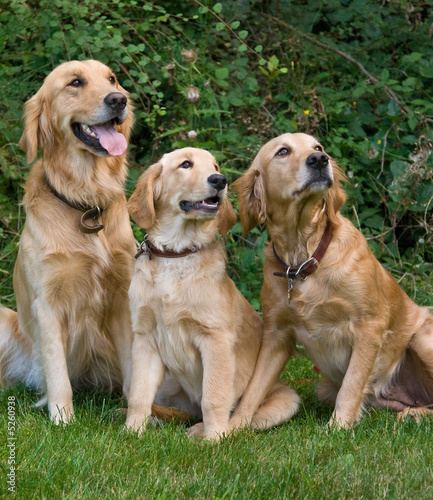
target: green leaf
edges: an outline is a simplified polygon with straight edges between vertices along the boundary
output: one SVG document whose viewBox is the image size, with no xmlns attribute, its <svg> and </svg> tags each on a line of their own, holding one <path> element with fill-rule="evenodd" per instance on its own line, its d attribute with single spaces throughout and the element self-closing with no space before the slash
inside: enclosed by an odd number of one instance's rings
<svg viewBox="0 0 433 500">
<path fill-rule="evenodd" d="M 375 216 L 370 217 L 365 220 L 363 224 L 368 227 L 372 229 L 376 229 L 378 230 L 382 228 L 384 224 L 384 222 L 383 217 L 382 217 L 378 215 L 373 215 Z"/>
<path fill-rule="evenodd" d="M 423 56 L 423 54 L 419 52 L 413 52 L 413 53 L 406 55 L 404 55 L 401 59 L 402 63 L 403 62 L 413 63 L 419 61 Z"/>
<path fill-rule="evenodd" d="M 215 75 L 218 80 L 223 80 L 227 78 L 229 74 L 229 72 L 228 68 L 224 67 L 222 68 L 217 68 L 215 71 Z"/>
<path fill-rule="evenodd" d="M 391 117 L 396 117 L 401 115 L 401 109 L 399 105 L 395 100 L 391 100 L 388 104 L 387 109 L 387 115 Z"/>
<path fill-rule="evenodd" d="M 221 22 L 218 22 L 215 27 L 216 31 L 221 31 L 225 28 L 225 24 Z"/>
<path fill-rule="evenodd" d="M 398 160 L 395 160 L 391 162 L 390 169 L 394 179 L 395 180 L 401 177 L 405 174 L 409 164 L 406 162 Z"/>
<path fill-rule="evenodd" d="M 222 4 L 220 3 L 218 3 L 213 6 L 213 11 L 218 14 L 220 14 L 222 11 Z"/>
<path fill-rule="evenodd" d="M 244 40 L 248 35 L 248 31 L 244 30 L 243 30 L 239 32 L 238 35 L 241 40 Z"/>
<path fill-rule="evenodd" d="M 230 27 L 234 30 L 238 29 L 240 25 L 240 22 L 239 21 L 235 21 L 230 24 Z"/>
</svg>

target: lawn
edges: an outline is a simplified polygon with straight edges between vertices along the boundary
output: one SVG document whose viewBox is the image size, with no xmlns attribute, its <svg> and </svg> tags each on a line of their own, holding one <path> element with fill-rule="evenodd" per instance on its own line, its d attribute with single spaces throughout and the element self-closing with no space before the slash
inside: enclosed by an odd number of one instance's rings
<svg viewBox="0 0 433 500">
<path fill-rule="evenodd" d="M 398 421 L 395 414 L 384 410 L 367 412 L 360 423 L 352 431 L 333 431 L 325 427 L 332 411 L 318 402 L 315 393 L 315 383 L 319 377 L 308 358 L 300 355 L 289 363 L 282 377 L 301 394 L 303 405 L 297 416 L 283 426 L 264 432 L 243 430 L 217 443 L 190 440 L 185 434 L 185 428 L 171 423 L 152 428 L 140 437 L 124 430 L 124 416 L 119 409 L 125 406 L 124 400 L 114 395 L 88 392 L 75 394 L 76 421 L 67 427 L 57 427 L 50 422 L 44 412 L 33 407 L 38 395 L 21 387 L 16 387 L 1 393 L 0 453 L 2 474 L 6 478 L 10 449 L 6 446 L 8 423 L 8 402 L 13 395 L 16 402 L 16 498 L 148 498 L 152 499 L 179 498 L 245 499 L 301 498 L 305 499 L 378 498 L 406 498 L 433 499 L 433 450 L 432 443 L 433 419 L 426 419 L 418 425 L 413 421 Z M 8 497 L 6 480 L 1 479 L 1 498 Z"/>
</svg>

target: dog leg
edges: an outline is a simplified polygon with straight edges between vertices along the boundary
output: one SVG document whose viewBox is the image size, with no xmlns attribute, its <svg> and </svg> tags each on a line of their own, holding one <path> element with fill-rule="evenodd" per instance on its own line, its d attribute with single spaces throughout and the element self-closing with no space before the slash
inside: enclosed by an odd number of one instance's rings
<svg viewBox="0 0 433 500">
<path fill-rule="evenodd" d="M 131 357 L 132 349 L 132 330 L 130 318 L 129 307 L 126 302 L 113 310 L 116 312 L 113 314 L 108 322 L 108 326 L 107 330 L 114 347 L 121 370 L 123 381 L 123 393 L 127 400 L 128 399 L 130 390 L 131 381 L 132 361 Z"/>
<path fill-rule="evenodd" d="M 234 356 L 233 347 L 230 343 L 230 335 L 216 332 L 205 337 L 199 346 L 201 353 L 203 365 L 203 383 L 202 404 L 203 422 L 192 427 L 187 431 L 189 436 L 202 437 L 209 440 L 218 440 L 228 432 L 228 425 L 230 414 L 233 408 L 234 398 L 235 354 Z"/>
<path fill-rule="evenodd" d="M 278 330 L 265 332 L 254 373 L 244 394 L 239 404 L 230 421 L 230 430 L 247 426 L 251 424 L 253 417 L 271 389 L 279 380 L 280 375 L 289 358 L 294 354 L 295 346 L 289 338 L 289 333 Z"/>
<path fill-rule="evenodd" d="M 422 326 L 413 337 L 410 342 L 409 347 L 414 350 L 422 362 L 431 380 L 433 381 L 433 314 L 428 314 Z M 433 404 L 433 394 L 431 394 L 432 402 Z"/>
<path fill-rule="evenodd" d="M 33 347 L 33 342 L 26 332 L 22 331 L 19 324 L 18 315 L 16 312 L 6 308 L 0 307 L 0 387 L 7 387 L 16 383 L 21 382 L 38 390 L 43 383 L 40 371 L 32 355 Z"/>
<path fill-rule="evenodd" d="M 300 399 L 294 390 L 278 382 L 272 389 L 270 393 L 254 415 L 251 424 L 252 427 L 259 430 L 263 430 L 280 425 L 288 420 L 297 413 L 300 403 Z"/>
<path fill-rule="evenodd" d="M 357 343 L 353 346 L 348 368 L 337 396 L 334 411 L 328 425 L 338 428 L 350 428 L 354 422 L 358 420 L 360 416 L 369 379 L 374 367 L 380 346 L 379 342 L 375 343 L 371 342 L 369 345 Z"/>
<path fill-rule="evenodd" d="M 141 333 L 135 333 L 132 348 L 132 375 L 126 423 L 126 427 L 142 433 L 146 424 L 151 421 L 152 405 L 159 387 L 162 383 L 164 377 L 165 369 L 164 365 L 159 354 L 148 341 L 146 335 Z"/>
<path fill-rule="evenodd" d="M 68 424 L 74 416 L 74 412 L 72 398 L 72 387 L 69 378 L 66 356 L 66 340 L 67 336 L 63 329 L 61 322 L 55 314 L 51 312 L 50 307 L 45 303 L 37 299 L 33 305 L 33 310 L 37 324 L 35 333 L 40 343 L 40 349 L 47 392 L 48 410 L 51 420 L 56 424 Z"/>
</svg>

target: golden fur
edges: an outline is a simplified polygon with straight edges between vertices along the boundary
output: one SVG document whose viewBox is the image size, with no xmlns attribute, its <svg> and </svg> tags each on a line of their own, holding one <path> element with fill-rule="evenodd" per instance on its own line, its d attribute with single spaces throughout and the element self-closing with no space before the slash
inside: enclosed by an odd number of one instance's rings
<svg viewBox="0 0 433 500">
<path fill-rule="evenodd" d="M 14 286 L 17 304 L 17 313 L 5 308 L 0 308 L 0 386 L 6 386 L 20 381 L 47 393 L 41 404 L 47 402 L 50 416 L 54 422 L 67 422 L 73 417 L 72 386 L 88 385 L 107 387 L 122 387 L 128 393 L 130 378 L 130 349 L 132 336 L 127 292 L 132 274 L 135 246 L 124 195 L 124 183 L 127 172 L 125 154 L 109 157 L 107 151 L 85 143 L 74 134 L 71 124 L 78 123 L 96 127 L 100 124 L 121 140 L 125 150 L 132 124 L 133 116 L 127 96 L 108 67 L 96 60 L 65 62 L 48 75 L 39 91 L 25 105 L 25 128 L 20 144 L 26 152 L 29 164 L 35 159 L 39 144 L 43 157 L 32 168 L 25 187 L 24 206 L 27 214 L 14 273 Z M 105 228 L 97 234 L 86 234 L 79 229 L 79 220 L 82 213 L 59 199 L 48 186 L 47 180 L 55 190 L 72 202 L 102 207 L 104 211 L 98 220 Z M 124 102 L 116 111 L 104 101 L 113 93 Z M 115 128 L 124 138 L 114 132 L 112 119 L 116 121 Z"/>
<path fill-rule="evenodd" d="M 318 246 L 328 218 L 335 224 L 331 242 L 316 271 L 304 282 L 296 280 L 288 304 L 286 278 L 276 277 L 273 273 L 281 270 L 269 244 L 265 252 L 264 281 L 261 297 L 265 323 L 263 343 L 254 375 L 232 421 L 233 426 L 248 425 L 263 396 L 276 381 L 298 343 L 304 346 L 323 375 L 319 388 L 319 398 L 336 405 L 330 423 L 338 427 L 349 427 L 360 418 L 363 406 L 387 407 L 400 411 L 407 407 L 420 407 L 433 404 L 433 317 L 426 308 L 419 307 L 402 291 L 390 273 L 382 267 L 371 252 L 363 235 L 339 212 L 347 196 L 339 184 L 345 178 L 338 166 L 325 153 L 316 139 L 306 134 L 283 134 L 263 146 L 249 169 L 234 185 L 239 195 L 241 220 L 246 233 L 258 223 L 265 223 L 278 255 L 286 263 L 296 266 L 307 260 Z M 312 154 L 325 156 L 327 160 L 318 169 L 308 160 Z"/>
<path fill-rule="evenodd" d="M 225 234 L 234 222 L 235 214 L 226 196 L 226 183 L 213 156 L 205 150 L 186 148 L 165 155 L 142 175 L 128 204 L 131 216 L 140 226 L 146 229 L 149 240 L 159 249 L 179 251 L 194 248 L 197 252 L 178 258 L 142 255 L 138 257 L 129 292 L 134 335 L 132 379 L 126 426 L 141 431 L 151 412 L 151 405 L 158 391 L 157 402 L 177 406 L 203 417 L 203 422 L 189 428 L 189 435 L 214 440 L 229 432 L 229 417 L 243 393 L 253 372 L 259 350 L 262 333 L 262 321 L 225 272 L 225 249 L 217 237 L 218 231 Z M 298 397 L 291 389 L 276 381 L 264 395 L 252 417 L 252 425 L 262 429 L 283 423 L 298 410 Z M 210 212 L 199 207 L 190 208 L 191 204 L 217 196 L 219 201 Z M 217 189 L 212 181 L 223 180 Z M 188 202 L 188 211 L 181 208 L 184 202 Z M 168 377 L 161 387 L 165 373 Z"/>
</svg>

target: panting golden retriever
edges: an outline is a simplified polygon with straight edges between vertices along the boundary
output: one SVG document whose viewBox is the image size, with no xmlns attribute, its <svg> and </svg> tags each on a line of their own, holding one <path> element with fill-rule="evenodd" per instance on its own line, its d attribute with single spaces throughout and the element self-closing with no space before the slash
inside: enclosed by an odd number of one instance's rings
<svg viewBox="0 0 433 500">
<path fill-rule="evenodd" d="M 423 407 L 433 404 L 433 317 L 426 308 L 419 307 L 402 291 L 390 273 L 382 267 L 371 252 L 363 235 L 339 212 L 347 197 L 340 184 L 345 176 L 315 138 L 301 133 L 280 135 L 262 147 L 248 171 L 234 183 L 240 199 L 240 214 L 245 233 L 260 223 L 266 223 L 271 240 L 265 252 L 264 281 L 261 297 L 265 324 L 263 341 L 254 375 L 232 420 L 232 426 L 248 425 L 264 396 L 275 383 L 298 342 L 304 346 L 323 375 L 319 388 L 319 398 L 335 405 L 330 424 L 340 428 L 349 427 L 359 419 L 364 406 L 385 407 L 399 411 L 416 406 L 420 414 L 426 411 Z"/>
<path fill-rule="evenodd" d="M 25 189 L 24 204 L 26 217 L 14 273 L 17 313 L 5 308 L 0 309 L 0 385 L 6 386 L 20 381 L 47 393 L 41 404 L 47 402 L 50 416 L 55 423 L 68 422 L 73 417 L 72 386 L 122 387 L 128 393 L 130 380 L 132 336 L 128 297 L 128 290 L 133 270 L 135 246 L 124 194 L 124 183 L 127 172 L 125 157 L 133 116 L 127 93 L 122 88 L 110 68 L 95 60 L 65 62 L 48 75 L 39 91 L 25 105 L 25 129 L 20 143 L 26 152 L 29 163 L 35 159 L 40 144 L 43 157 L 32 167 Z"/>
<path fill-rule="evenodd" d="M 253 373 L 262 337 L 262 321 L 226 273 L 224 245 L 217 237 L 218 232 L 225 234 L 235 220 L 235 212 L 226 196 L 227 182 L 210 152 L 193 148 L 184 148 L 165 155 L 142 175 L 128 203 L 130 215 L 147 233 L 147 240 L 138 256 L 129 292 L 134 333 L 132 382 L 126 423 L 129 428 L 141 431 L 151 413 L 151 406 L 156 396 L 158 403 L 180 407 L 203 418 L 203 422 L 191 427 L 188 434 L 215 441 L 229 431 L 229 417 L 243 393 Z M 298 410 L 298 395 L 276 380 L 263 395 L 252 418 L 254 428 L 263 429 L 280 424 L 290 418 Z M 165 374 L 169 378 L 163 383 Z"/>
</svg>

